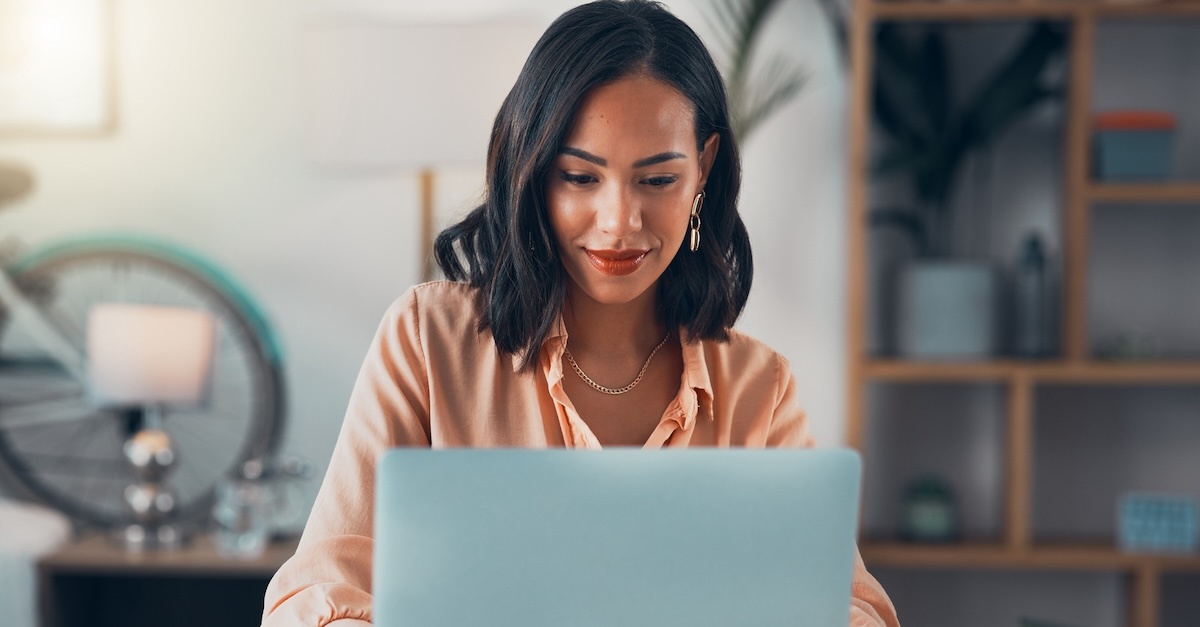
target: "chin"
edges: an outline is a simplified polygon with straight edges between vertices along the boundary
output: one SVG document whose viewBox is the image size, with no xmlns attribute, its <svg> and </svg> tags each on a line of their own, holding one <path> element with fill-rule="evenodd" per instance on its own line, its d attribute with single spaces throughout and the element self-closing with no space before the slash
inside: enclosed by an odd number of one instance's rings
<svg viewBox="0 0 1200 627">
<path fill-rule="evenodd" d="M 598 303 L 608 305 L 620 305 L 629 303 L 636 300 L 654 287 L 653 283 L 648 286 L 642 285 L 639 281 L 638 285 L 596 285 L 580 286 L 582 292 Z"/>
</svg>

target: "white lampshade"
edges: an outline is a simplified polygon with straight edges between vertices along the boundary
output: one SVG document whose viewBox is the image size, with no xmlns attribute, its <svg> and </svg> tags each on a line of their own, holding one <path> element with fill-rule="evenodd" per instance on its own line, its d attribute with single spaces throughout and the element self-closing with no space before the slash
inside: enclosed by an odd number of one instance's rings
<svg viewBox="0 0 1200 627">
<path fill-rule="evenodd" d="M 106 303 L 94 306 L 89 313 L 87 335 L 90 393 L 94 402 L 103 405 L 193 405 L 201 402 L 207 392 L 211 364 L 215 348 L 216 323 L 213 316 L 204 310 L 122 303 Z"/>
</svg>

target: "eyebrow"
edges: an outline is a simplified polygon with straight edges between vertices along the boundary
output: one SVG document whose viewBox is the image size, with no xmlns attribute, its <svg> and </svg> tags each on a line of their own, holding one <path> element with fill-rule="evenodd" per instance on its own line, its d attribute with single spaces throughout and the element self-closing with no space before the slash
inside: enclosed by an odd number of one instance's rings
<svg viewBox="0 0 1200 627">
<path fill-rule="evenodd" d="M 687 155 L 677 152 L 666 152 L 644 158 L 634 162 L 633 167 L 638 168 L 644 167 L 676 159 L 685 159 Z M 559 154 L 570 155 L 603 167 L 607 167 L 607 160 L 578 148 L 567 146 L 560 149 Z"/>
</svg>

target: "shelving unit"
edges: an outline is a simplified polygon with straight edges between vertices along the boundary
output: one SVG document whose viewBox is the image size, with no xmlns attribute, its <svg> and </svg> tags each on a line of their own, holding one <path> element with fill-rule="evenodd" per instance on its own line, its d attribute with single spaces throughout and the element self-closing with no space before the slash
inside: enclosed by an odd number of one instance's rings
<svg viewBox="0 0 1200 627">
<path fill-rule="evenodd" d="M 1046 543 L 1034 538 L 1032 519 L 1034 478 L 1035 396 L 1039 385 L 1111 386 L 1166 385 L 1200 386 L 1200 361 L 1105 362 L 1090 355 L 1088 336 L 1088 302 L 1089 236 L 1095 205 L 1108 203 L 1200 205 L 1200 182 L 1121 184 L 1094 182 L 1090 176 L 1090 132 L 1097 25 L 1109 21 L 1149 18 L 1200 19 L 1200 2 L 1120 3 L 1033 0 L 949 2 L 856 0 L 850 32 L 851 58 L 849 236 L 848 440 L 873 464 L 867 449 L 868 386 L 881 383 L 898 384 L 956 383 L 1000 385 L 1004 392 L 1003 493 L 1002 535 L 995 541 L 928 546 L 864 537 L 860 548 L 869 567 L 1009 571 L 1035 570 L 1105 572 L 1128 575 L 1128 624 L 1132 627 L 1155 627 L 1159 624 L 1163 574 L 1200 573 L 1200 556 L 1166 556 L 1131 554 L 1114 548 L 1114 543 Z M 1062 197 L 1062 248 L 1061 355 L 1053 360 L 1026 361 L 1009 359 L 970 363 L 922 363 L 870 356 L 866 339 L 871 300 L 868 277 L 869 145 L 874 26 L 883 21 L 1008 21 L 1057 19 L 1069 25 L 1068 97 L 1065 106 Z"/>
</svg>

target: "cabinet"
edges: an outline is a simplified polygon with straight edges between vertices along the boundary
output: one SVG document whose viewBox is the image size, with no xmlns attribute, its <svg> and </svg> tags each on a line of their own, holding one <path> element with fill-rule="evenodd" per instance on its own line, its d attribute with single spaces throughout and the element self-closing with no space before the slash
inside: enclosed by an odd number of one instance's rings
<svg viewBox="0 0 1200 627">
<path fill-rule="evenodd" d="M 46 627 L 160 626 L 169 625 L 180 627 L 222 625 L 252 627 L 260 624 L 266 587 L 271 577 L 295 551 L 297 538 L 272 543 L 262 557 L 248 560 L 229 560 L 219 556 L 206 536 L 198 536 L 177 552 L 128 553 L 105 536 L 96 534 L 83 537 L 40 560 L 37 567 L 41 600 L 42 624 Z"/>
<path fill-rule="evenodd" d="M 1100 446 L 1088 440 L 1093 429 L 1080 421 L 1056 420 L 1072 408 L 1090 408 L 1101 415 L 1116 405 L 1170 401 L 1183 425 L 1200 425 L 1200 352 L 1193 350 L 1134 361 L 1105 360 L 1097 356 L 1095 328 L 1106 287 L 1096 255 L 1099 217 L 1110 207 L 1149 207 L 1159 214 L 1175 211 L 1184 224 L 1199 225 L 1192 211 L 1200 208 L 1200 177 L 1189 171 L 1177 181 L 1115 185 L 1092 178 L 1091 126 L 1098 84 L 1106 79 L 1097 41 L 1109 29 L 1131 23 L 1195 29 L 1191 37 L 1200 41 L 1200 2 L 1125 3 L 1033 0 L 947 2 L 858 0 L 854 4 L 850 32 L 851 71 L 848 261 L 848 441 L 864 454 L 864 521 L 896 519 L 898 487 L 915 456 L 946 473 L 973 473 L 976 490 L 958 492 L 980 515 L 965 523 L 963 540 L 936 546 L 900 542 L 886 524 L 864 524 L 860 546 L 868 568 L 894 574 L 898 610 L 905 621 L 904 597 L 928 599 L 926 617 L 936 614 L 939 607 L 972 602 L 948 598 L 960 581 L 974 578 L 998 592 L 1022 585 L 1039 586 L 1042 577 L 1087 583 L 1099 597 L 1115 592 L 1116 624 L 1140 627 L 1193 623 L 1200 590 L 1200 556 L 1158 556 L 1121 552 L 1110 535 L 1120 485 L 1109 485 L 1108 461 L 1133 448 L 1163 457 L 1138 463 L 1168 488 L 1196 491 L 1200 473 L 1188 451 L 1200 450 L 1200 427 L 1185 426 L 1179 433 L 1158 433 L 1143 420 L 1127 438 L 1110 424 Z M 1048 359 L 920 363 L 872 353 L 868 330 L 878 295 L 871 282 L 871 184 L 873 31 L 882 21 L 998 24 L 1041 19 L 1063 22 L 1069 33 L 1064 70 L 1066 93 L 1061 110 L 1061 173 L 1054 205 L 1060 232 L 1059 351 Z M 939 441 L 920 441 L 910 450 L 882 450 L 875 444 L 897 432 L 922 430 Z M 1191 77 L 1146 68 L 1142 80 L 1200 83 L 1200 70 L 1190 64 Z M 1112 501 L 1112 507 L 1075 515 L 1064 501 L 1090 490 L 1092 504 Z M 954 410 L 917 415 L 930 399 Z M 1179 306 L 1161 293 L 1146 305 L 1161 308 Z M 1073 427 L 1084 437 L 1068 448 L 1060 444 Z M 1200 89 L 1194 89 L 1195 101 L 1181 103 L 1193 111 L 1200 102 Z M 1200 310 L 1191 310 L 1191 322 L 1200 330 Z M 970 449 L 955 438 L 986 443 Z M 1101 516 L 1106 524 L 1089 524 Z"/>
</svg>

